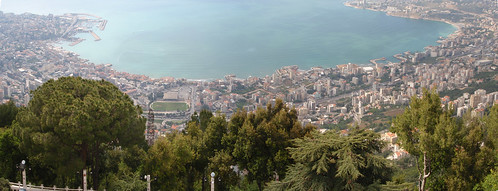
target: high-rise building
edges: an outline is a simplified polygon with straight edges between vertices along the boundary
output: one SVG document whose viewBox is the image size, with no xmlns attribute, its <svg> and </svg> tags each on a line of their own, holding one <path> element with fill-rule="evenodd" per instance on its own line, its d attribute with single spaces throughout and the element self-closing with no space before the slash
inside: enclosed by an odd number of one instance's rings
<svg viewBox="0 0 498 191">
<path fill-rule="evenodd" d="M 470 96 L 470 100 L 469 103 L 471 108 L 473 108 L 477 107 L 477 106 L 480 102 L 480 96 L 475 94 L 474 94 Z"/>
</svg>

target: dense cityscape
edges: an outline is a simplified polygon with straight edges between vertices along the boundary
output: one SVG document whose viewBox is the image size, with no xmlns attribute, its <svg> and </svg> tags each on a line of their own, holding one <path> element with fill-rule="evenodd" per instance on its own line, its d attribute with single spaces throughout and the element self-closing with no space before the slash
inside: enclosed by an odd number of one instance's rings
<svg viewBox="0 0 498 191">
<path fill-rule="evenodd" d="M 365 127 L 380 133 L 380 138 L 389 142 L 387 149 L 392 152 L 384 158 L 395 160 L 408 156 L 408 152 L 396 144 L 397 134 L 388 131 L 395 116 L 401 115 L 410 103 L 411 98 L 423 95 L 425 89 L 435 89 L 439 94 L 442 108 L 451 109 L 457 117 L 463 117 L 469 112 L 472 117 L 484 117 L 492 105 L 498 104 L 498 5 L 493 0 L 471 1 L 446 1 L 424 0 L 408 1 L 386 0 L 357 0 L 344 3 L 346 6 L 383 12 L 393 16 L 440 21 L 452 24 L 458 30 L 447 37 L 440 37 L 437 46 L 429 46 L 419 52 L 405 52 L 393 55 L 397 62 L 384 58 L 372 58 L 369 64 L 345 63 L 332 68 L 314 67 L 310 69 L 301 69 L 297 66 L 286 66 L 276 70 L 273 74 L 262 77 L 250 77 L 242 79 L 234 75 L 226 75 L 224 79 L 209 81 L 178 79 L 171 77 L 156 78 L 116 71 L 111 64 L 97 65 L 61 47 L 64 42 L 75 46 L 84 39 L 76 38 L 75 34 L 87 32 L 94 34 L 95 40 L 100 38 L 92 32 L 93 28 L 104 30 L 106 21 L 96 16 L 82 14 L 48 15 L 0 13 L 0 97 L 3 104 L 13 100 L 19 106 L 28 106 L 32 98 L 31 92 L 49 80 L 72 76 L 95 80 L 104 80 L 114 84 L 144 110 L 143 116 L 153 116 L 153 121 L 147 124 L 149 144 L 161 137 L 167 137 L 169 133 L 188 129 L 188 122 L 204 110 L 225 115 L 227 121 L 237 114 L 238 110 L 255 113 L 269 104 L 276 106 L 281 99 L 287 109 L 295 108 L 301 126 L 313 125 L 321 131 L 336 130 L 345 135 L 352 131 L 351 126 Z M 162 104 L 173 107 L 158 107 Z"/>
<path fill-rule="evenodd" d="M 55 16 L 42 16 L 31 14 L 2 14 L 2 54 L 0 60 L 2 66 L 0 95 L 3 95 L 5 102 L 11 99 L 22 105 L 27 105 L 30 99 L 29 92 L 48 80 L 66 76 L 79 76 L 90 79 L 104 79 L 116 85 L 146 111 L 154 101 L 178 101 L 186 103 L 190 109 L 186 111 L 157 111 L 156 118 L 161 122 L 186 120 L 196 111 L 203 109 L 222 112 L 229 116 L 239 109 L 251 111 L 272 102 L 277 98 L 283 99 L 290 108 L 295 107 L 303 123 L 309 123 L 319 126 L 334 124 L 350 119 L 360 123 L 363 117 L 373 114 L 369 110 L 374 108 L 381 109 L 398 105 L 407 105 L 411 96 L 420 94 L 423 88 L 436 87 L 443 97 L 443 103 L 453 103 L 460 116 L 470 108 L 475 112 L 480 113 L 497 99 L 496 80 L 492 78 L 496 73 L 496 54 L 498 43 L 493 16 L 497 14 L 495 9 L 483 9 L 482 13 L 452 12 L 446 14 L 448 7 L 442 6 L 426 11 L 423 6 L 403 3 L 375 2 L 354 1 L 346 4 L 353 6 L 383 11 L 391 15 L 402 16 L 399 10 L 409 10 L 405 14 L 411 17 L 449 22 L 459 27 L 457 31 L 448 37 L 437 41 L 441 45 L 427 47 L 421 52 L 405 52 L 393 56 L 400 62 L 381 61 L 384 59 L 371 59 L 372 65 L 345 64 L 332 68 L 315 67 L 305 71 L 295 66 L 288 66 L 277 70 L 271 75 L 241 79 L 229 74 L 223 79 L 211 81 L 194 81 L 169 77 L 155 79 L 140 75 L 131 74 L 114 70 L 111 65 L 96 65 L 60 47 L 62 41 L 79 41 L 73 35 L 82 31 L 70 30 L 70 35 L 66 34 L 69 29 L 78 28 L 73 26 L 76 19 L 73 15 Z M 168 131 L 174 123 L 157 124 L 158 130 Z M 76 24 L 83 26 L 89 22 L 87 18 L 80 19 Z"/>
</svg>

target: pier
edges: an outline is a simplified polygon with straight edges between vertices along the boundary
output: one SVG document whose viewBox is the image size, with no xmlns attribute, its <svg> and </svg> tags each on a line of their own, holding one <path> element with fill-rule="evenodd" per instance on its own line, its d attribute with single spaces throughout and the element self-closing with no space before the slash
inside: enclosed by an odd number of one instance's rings
<svg viewBox="0 0 498 191">
<path fill-rule="evenodd" d="M 106 25 L 108 21 L 106 20 L 102 20 L 100 23 L 99 28 L 101 31 L 105 30 Z"/>
<path fill-rule="evenodd" d="M 401 62 L 405 62 L 408 60 L 401 55 L 403 54 L 397 54 L 393 56 L 395 58 L 401 61 Z"/>
<path fill-rule="evenodd" d="M 370 62 L 375 65 L 377 65 L 377 61 L 384 61 L 387 59 L 384 57 L 376 59 L 371 59 Z"/>
<path fill-rule="evenodd" d="M 78 38 L 80 39 L 78 39 L 70 44 L 68 45 L 70 46 L 74 46 L 80 43 L 86 39 Z"/>
<path fill-rule="evenodd" d="M 101 39 L 97 34 L 92 31 L 89 31 L 91 35 L 95 38 L 95 41 L 100 41 Z"/>
</svg>

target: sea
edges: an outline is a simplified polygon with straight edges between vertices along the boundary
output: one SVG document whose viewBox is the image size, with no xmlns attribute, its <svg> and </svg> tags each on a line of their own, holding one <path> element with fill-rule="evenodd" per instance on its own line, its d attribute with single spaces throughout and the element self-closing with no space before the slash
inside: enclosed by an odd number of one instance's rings
<svg viewBox="0 0 498 191">
<path fill-rule="evenodd" d="M 67 43 L 55 44 L 74 52 L 96 64 L 112 64 L 115 70 L 137 74 L 143 74 L 154 78 L 167 77 L 194 79 L 218 79 L 230 73 L 242 78 L 252 76 L 262 77 L 270 75 L 283 66 L 298 65 L 302 70 L 317 66 L 328 68 L 347 63 L 368 64 L 370 59 L 385 57 L 396 62 L 392 56 L 399 53 L 423 51 L 426 46 L 437 45 L 436 41 L 441 37 L 445 37 L 457 30 L 451 25 L 441 22 L 393 17 L 380 12 L 350 8 L 344 5 L 344 0 L 159 0 L 1 0 L 0 11 L 4 12 L 41 14 L 88 13 L 100 16 L 109 21 L 104 31 L 95 30 L 102 40 L 96 41 L 87 33 L 78 36 L 88 39 L 77 45 L 70 47 Z"/>
</svg>

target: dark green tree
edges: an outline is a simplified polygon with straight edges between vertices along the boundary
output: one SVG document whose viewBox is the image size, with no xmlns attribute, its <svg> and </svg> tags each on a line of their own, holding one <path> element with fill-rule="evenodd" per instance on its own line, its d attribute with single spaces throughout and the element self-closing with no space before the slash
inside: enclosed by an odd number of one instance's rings
<svg viewBox="0 0 498 191">
<path fill-rule="evenodd" d="M 482 182 L 474 187 L 474 190 L 481 190 L 485 191 L 492 190 L 498 190 L 498 168 L 495 167 L 495 169 L 491 171 L 491 173 L 486 176 Z"/>
<path fill-rule="evenodd" d="M 118 171 L 114 173 L 108 173 L 106 177 L 103 182 L 105 186 L 106 190 L 115 191 L 142 191 L 146 190 L 147 186 L 147 182 L 141 176 L 139 171 L 133 172 L 131 168 L 127 166 L 124 162 L 120 162 L 122 163 L 118 163 Z"/>
<path fill-rule="evenodd" d="M 145 172 L 156 180 L 152 182 L 153 190 L 188 190 L 195 182 L 190 182 L 188 178 L 190 173 L 192 173 L 188 167 L 192 165 L 193 160 L 195 156 L 195 152 L 190 145 L 188 137 L 180 133 L 173 133 L 164 138 L 159 139 L 155 143 L 149 150 L 147 154 L 145 168 Z"/>
<path fill-rule="evenodd" d="M 480 118 L 475 117 L 471 117 L 470 113 L 464 117 L 457 143 L 454 149 L 454 156 L 447 154 L 446 157 L 451 157 L 451 163 L 445 172 L 444 177 L 444 182 L 446 183 L 446 187 L 450 190 L 472 190 L 474 186 L 483 180 L 486 175 L 487 175 L 497 162 L 496 157 L 489 157 L 495 155 L 497 151 L 494 151 L 491 139 L 486 138 L 485 127 Z"/>
<path fill-rule="evenodd" d="M 12 100 L 4 104 L 0 104 L 0 128 L 10 126 L 15 119 L 16 116 L 19 110 L 19 109 L 15 104 Z"/>
<path fill-rule="evenodd" d="M 146 187 L 144 178 L 140 176 L 142 172 L 143 165 L 145 162 L 146 153 L 143 149 L 136 145 L 129 148 L 122 149 L 118 148 L 111 150 L 107 150 L 104 155 L 103 171 L 106 172 L 104 177 L 100 184 L 100 188 L 104 188 L 107 190 L 145 190 Z"/>
<path fill-rule="evenodd" d="M 12 190 L 10 189 L 10 185 L 8 180 L 3 178 L 0 178 L 0 191 L 8 191 Z"/>
<path fill-rule="evenodd" d="M 219 151 L 221 152 L 216 152 L 216 154 L 212 157 L 209 160 L 208 172 L 215 172 L 215 189 L 220 191 L 227 190 L 229 189 L 231 185 L 236 185 L 238 181 L 239 177 L 238 176 L 234 170 L 232 164 L 235 164 L 231 155 L 225 151 Z"/>
<path fill-rule="evenodd" d="M 433 93 L 425 89 L 421 98 L 414 97 L 411 99 L 410 106 L 406 109 L 402 115 L 396 117 L 390 130 L 398 134 L 400 145 L 412 155 L 418 157 L 417 166 L 419 173 L 419 190 L 424 191 L 427 182 L 427 178 L 430 177 L 434 170 L 441 169 L 441 165 L 447 163 L 448 158 L 440 153 L 449 153 L 448 149 L 453 150 L 452 129 L 447 126 L 453 126 L 454 121 L 449 118 L 450 114 L 444 114 L 438 94 L 433 89 Z"/>
<path fill-rule="evenodd" d="M 20 142 L 19 138 L 13 135 L 12 129 L 4 129 L 0 128 L 0 177 L 6 178 L 12 181 L 17 181 L 17 175 L 20 173 L 16 167 L 23 160 L 27 157 L 21 152 L 19 148 Z"/>
<path fill-rule="evenodd" d="M 207 128 L 212 116 L 213 116 L 212 112 L 208 111 L 210 110 L 203 109 L 200 113 L 199 118 L 200 129 L 203 131 L 207 130 L 205 129 Z"/>
<path fill-rule="evenodd" d="M 487 141 L 491 141 L 491 142 L 495 149 L 498 146 L 498 104 L 495 104 L 493 107 L 492 106 L 488 115 L 484 117 L 485 134 L 487 135 L 486 140 Z M 498 155 L 495 155 L 495 158 L 498 158 Z M 497 154 L 498 154 L 498 153 L 494 153 Z"/>
<path fill-rule="evenodd" d="M 268 104 L 266 109 L 259 108 L 256 112 L 247 114 L 243 123 L 240 121 L 245 117 L 238 115 L 238 120 L 231 124 L 229 133 L 238 132 L 237 135 L 231 135 L 231 137 L 237 137 L 233 151 L 233 155 L 238 164 L 241 169 L 246 169 L 249 173 L 247 178 L 251 182 L 256 181 L 261 190 L 264 184 L 269 181 L 274 177 L 285 177 L 285 172 L 288 165 L 293 162 L 286 148 L 292 146 L 292 139 L 296 138 L 300 138 L 309 134 L 316 127 L 310 126 L 303 128 L 297 118 L 297 112 L 293 109 L 289 109 L 283 104 L 282 100 L 277 99 L 275 105 Z M 239 129 L 240 124 L 244 124 Z"/>
<path fill-rule="evenodd" d="M 492 154 L 485 154 L 485 160 L 488 162 L 493 160 L 490 158 L 494 158 L 494 162 L 493 169 L 482 179 L 480 183 L 474 186 L 474 190 L 498 190 L 498 152 L 496 148 L 498 147 L 498 104 L 496 104 L 490 109 L 490 113 L 486 116 L 485 116 L 483 121 L 484 125 L 483 131 L 486 136 L 483 142 L 485 143 L 486 147 L 490 148 L 493 150 Z M 477 173 L 483 173 L 482 171 Z"/>
<path fill-rule="evenodd" d="M 141 117 L 142 111 L 139 107 L 134 105 L 132 100 L 115 86 L 108 82 L 83 79 L 79 77 L 64 77 L 57 80 L 50 80 L 32 92 L 32 98 L 27 107 L 18 113 L 15 124 L 17 135 L 21 137 L 21 150 L 29 154 L 29 163 L 36 163 L 48 169 L 58 175 L 52 180 L 54 184 L 57 177 L 57 183 L 67 185 L 76 172 L 87 168 L 91 173 L 91 181 L 94 189 L 98 189 L 102 171 L 103 156 L 106 150 L 113 149 L 119 147 L 124 148 L 144 142 L 145 119 Z M 45 180 L 44 184 L 51 184 Z"/>
<path fill-rule="evenodd" d="M 216 151 L 220 151 L 224 149 L 222 142 L 223 137 L 227 132 L 227 122 L 225 117 L 218 113 L 218 117 L 211 117 L 208 123 L 207 129 L 205 131 L 207 138 L 206 136 L 205 142 L 206 140 L 206 145 L 209 150 L 208 156 L 210 157 L 214 156 Z"/>
<path fill-rule="evenodd" d="M 315 132 L 312 137 L 306 137 L 303 139 L 295 139 L 296 148 L 289 148 L 291 154 L 296 164 L 290 165 L 286 177 L 281 181 L 274 181 L 269 184 L 267 190 L 320 190 L 324 191 L 329 190 L 362 190 L 375 183 L 382 183 L 389 179 L 391 169 L 386 159 L 374 154 L 380 152 L 385 143 L 379 140 L 379 135 L 372 131 L 361 129 L 355 129 L 346 136 L 342 136 L 334 131 L 330 131 L 323 134 Z"/>
</svg>

